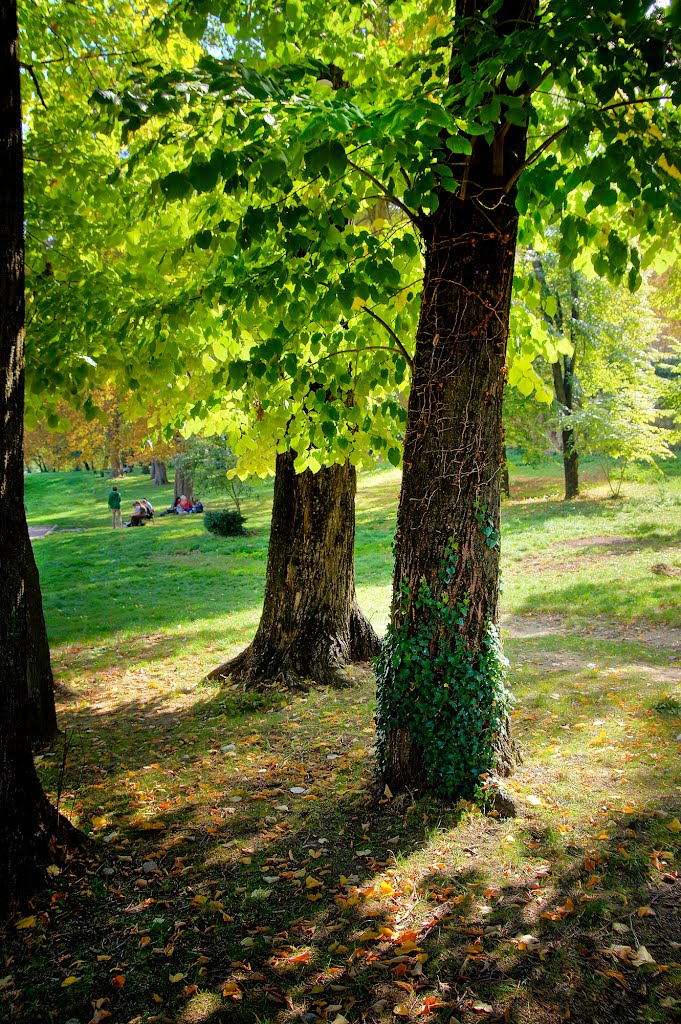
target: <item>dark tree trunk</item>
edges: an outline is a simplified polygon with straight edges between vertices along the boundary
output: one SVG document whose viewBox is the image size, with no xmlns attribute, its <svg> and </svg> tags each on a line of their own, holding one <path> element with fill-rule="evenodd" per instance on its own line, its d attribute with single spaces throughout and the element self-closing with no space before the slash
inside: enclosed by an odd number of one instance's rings
<svg viewBox="0 0 681 1024">
<path fill-rule="evenodd" d="M 579 495 L 579 456 L 578 452 L 574 446 L 574 430 L 562 430 L 562 439 L 565 491 L 565 500 L 570 500 Z"/>
<path fill-rule="evenodd" d="M 391 624 L 379 663 L 378 725 L 380 766 L 392 791 L 423 787 L 450 797 L 471 796 L 482 772 L 510 770 L 515 754 L 509 735 L 501 656 L 496 625 L 499 588 L 499 515 L 503 439 L 502 412 L 506 353 L 518 218 L 513 184 L 525 157 L 526 129 L 507 124 L 491 145 L 477 135 L 471 157 L 451 156 L 452 171 L 462 186 L 456 195 L 439 190 L 439 209 L 419 221 L 425 244 L 425 270 L 404 450 L 404 466 L 395 544 L 396 559 Z M 508 0 L 497 14 L 500 33 L 515 28 L 514 19 L 527 17 L 532 5 Z M 473 0 L 458 0 L 457 16 L 473 13 Z"/>
<path fill-rule="evenodd" d="M 156 486 L 159 486 L 168 484 L 167 468 L 165 462 L 158 460 L 152 460 L 150 467 L 150 473 L 151 483 Z"/>
<path fill-rule="evenodd" d="M 184 495 L 189 498 L 192 496 L 192 483 L 190 474 L 186 471 L 176 467 L 175 471 L 174 490 L 174 499 Z"/>
<path fill-rule="evenodd" d="M 0 0 L 0 311 L 0 475 L 0 558 L 2 567 L 3 599 L 0 608 L 0 869 L 0 907 L 29 894 L 44 883 L 46 866 L 52 857 L 50 843 L 57 824 L 56 814 L 45 798 L 33 764 L 28 724 L 26 572 L 26 527 L 23 500 L 24 295 L 23 250 L 23 186 L 21 122 L 16 4 L 11 0 Z"/>
<path fill-rule="evenodd" d="M 39 574 L 27 528 L 26 530 L 26 606 L 28 643 L 27 650 L 27 673 L 29 700 L 29 732 L 33 744 L 42 745 L 49 744 L 58 733 L 54 693 L 54 681 L 50 657 L 50 651 L 43 609 Z"/>
<path fill-rule="evenodd" d="M 291 686 L 302 686 L 305 680 L 340 685 L 348 685 L 341 670 L 347 663 L 368 660 L 378 652 L 379 642 L 373 629 L 360 610 L 355 595 L 354 563 L 355 503 L 356 473 L 350 463 L 323 468 L 317 473 L 295 474 L 293 452 L 277 456 L 271 529 L 263 611 L 257 633 L 251 645 L 235 658 L 211 672 L 209 678 L 232 677 L 250 683 L 280 680 Z"/>
</svg>

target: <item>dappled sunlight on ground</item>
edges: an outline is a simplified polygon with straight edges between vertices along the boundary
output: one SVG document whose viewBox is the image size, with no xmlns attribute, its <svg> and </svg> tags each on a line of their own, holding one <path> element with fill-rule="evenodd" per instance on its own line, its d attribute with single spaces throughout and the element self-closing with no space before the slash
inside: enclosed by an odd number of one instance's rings
<svg viewBox="0 0 681 1024">
<path fill-rule="evenodd" d="M 382 1024 L 425 1017 L 437 1024 L 460 1022 L 667 1024 L 678 1013 L 681 779 L 681 644 L 677 580 L 649 575 L 649 563 L 678 559 L 678 509 L 662 520 L 649 494 L 644 502 L 525 500 L 504 505 L 504 636 L 515 703 L 511 722 L 525 758 L 507 784 L 520 809 L 516 819 L 486 817 L 470 802 L 453 807 L 411 794 L 396 798 L 374 776 L 374 683 L 364 669 L 346 691 L 314 689 L 305 694 L 200 684 L 206 672 L 251 641 L 259 617 L 267 539 L 266 507 L 258 506 L 251 536 L 225 541 L 208 536 L 198 521 L 115 534 L 102 528 L 70 536 L 58 531 L 37 543 L 59 684 L 60 740 L 37 761 L 54 800 L 93 840 L 32 904 L 0 928 L 0 1018 L 23 1024 L 110 1019 L 111 1024 Z M 387 620 L 398 471 L 359 476 L 357 568 L 359 602 L 380 632 Z"/>
</svg>

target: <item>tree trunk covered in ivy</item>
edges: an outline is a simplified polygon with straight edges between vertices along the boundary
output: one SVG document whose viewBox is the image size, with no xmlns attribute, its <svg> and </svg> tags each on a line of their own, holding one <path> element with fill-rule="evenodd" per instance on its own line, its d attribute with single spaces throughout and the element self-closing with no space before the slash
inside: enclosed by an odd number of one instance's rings
<svg viewBox="0 0 681 1024">
<path fill-rule="evenodd" d="M 29 699 L 29 731 L 32 742 L 39 745 L 49 744 L 58 733 L 54 692 L 54 683 L 46 625 L 44 616 L 39 574 L 27 528 L 25 533 L 26 553 L 26 606 L 28 642 L 27 651 L 27 675 Z"/>
<path fill-rule="evenodd" d="M 350 463 L 323 468 L 315 474 L 308 470 L 296 475 L 294 468 L 294 452 L 277 456 L 272 516 L 263 612 L 254 641 L 244 651 L 209 674 L 211 678 L 230 677 L 252 683 L 278 680 L 295 687 L 307 680 L 338 685 L 348 684 L 341 670 L 348 663 L 368 660 L 378 652 L 377 635 L 358 607 L 355 591 L 354 563 L 355 503 L 356 473 Z"/>
<path fill-rule="evenodd" d="M 23 210 L 23 184 L 21 122 L 16 4 L 11 0 L 1 0 L 0 7 L 0 310 L 0 413 L 2 428 L 0 435 L 0 554 L 3 573 L 3 599 L 0 608 L 0 869 L 0 907 L 39 888 L 46 879 L 45 868 L 52 858 L 50 843 L 58 821 L 43 792 L 33 764 L 29 732 L 27 669 L 28 632 L 26 602 L 26 560 L 27 552 L 23 478 L 24 315 Z"/>
<path fill-rule="evenodd" d="M 425 246 L 424 279 L 403 459 L 404 465 L 395 543 L 396 564 L 390 628 L 378 663 L 379 764 L 392 791 L 423 787 L 451 798 L 472 796 L 482 772 L 510 770 L 515 752 L 509 735 L 504 662 L 498 639 L 500 489 L 503 460 L 502 399 L 518 219 L 512 177 L 522 164 L 526 148 L 526 128 L 508 124 L 491 145 L 481 136 L 472 137 L 472 156 L 450 155 L 454 177 L 462 183 L 457 195 L 440 189 L 438 210 L 419 219 Z M 533 5 L 508 0 L 497 13 L 500 34 L 514 29 L 515 19 L 527 17 Z M 458 0 L 456 17 L 472 15 L 473 0 Z"/>
</svg>

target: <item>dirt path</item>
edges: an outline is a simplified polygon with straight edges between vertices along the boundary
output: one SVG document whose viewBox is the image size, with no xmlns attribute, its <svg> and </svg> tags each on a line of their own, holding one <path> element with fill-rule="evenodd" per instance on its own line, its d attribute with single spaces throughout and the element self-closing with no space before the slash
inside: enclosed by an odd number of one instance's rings
<svg viewBox="0 0 681 1024">
<path fill-rule="evenodd" d="M 28 526 L 29 534 L 29 538 L 33 540 L 42 538 L 48 535 L 56 528 L 52 525 L 47 526 Z"/>
<path fill-rule="evenodd" d="M 645 644 L 657 649 L 663 648 L 681 652 L 681 628 L 656 625 L 618 625 L 595 621 L 587 627 L 577 629 L 570 627 L 558 616 L 543 615 L 535 616 L 509 616 L 502 616 L 501 627 L 513 639 L 536 638 L 554 635 L 570 635 Z"/>
</svg>

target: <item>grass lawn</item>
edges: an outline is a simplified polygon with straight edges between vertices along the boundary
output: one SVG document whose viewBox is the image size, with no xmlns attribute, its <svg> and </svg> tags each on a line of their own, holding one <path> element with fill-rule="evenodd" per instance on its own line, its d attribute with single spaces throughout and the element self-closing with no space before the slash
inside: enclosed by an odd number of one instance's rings
<svg viewBox="0 0 681 1024">
<path fill-rule="evenodd" d="M 59 690 L 60 742 L 37 758 L 46 788 L 92 841 L 25 911 L 0 924 L 0 1021 L 214 1024 L 243 1021 L 261 1024 L 392 1022 L 426 1017 L 435 1022 L 505 1021 L 538 1024 L 680 1021 L 681 679 L 681 466 L 662 479 L 643 474 L 612 501 L 593 467 L 585 466 L 586 497 L 564 504 L 558 467 L 511 467 L 512 498 L 503 509 L 504 637 L 516 703 L 512 720 L 525 757 L 511 783 L 522 810 L 515 820 L 486 818 L 470 803 L 452 807 L 426 799 L 373 799 L 374 681 L 366 667 L 348 670 L 349 690 L 249 693 L 200 683 L 205 672 L 248 643 L 258 622 L 264 579 L 271 487 L 263 486 L 245 505 L 249 536 L 222 540 L 204 532 L 201 517 L 167 517 L 140 529 L 111 531 L 106 504 L 109 482 L 85 473 L 37 475 L 25 479 L 29 523 L 57 526 L 35 544 Z M 387 620 L 398 472 L 385 470 L 362 475 L 358 497 L 356 565 L 360 603 L 380 631 Z M 134 497 L 149 496 L 158 509 L 170 503 L 172 488 L 151 490 L 147 476 L 121 480 L 125 514 Z"/>
</svg>

